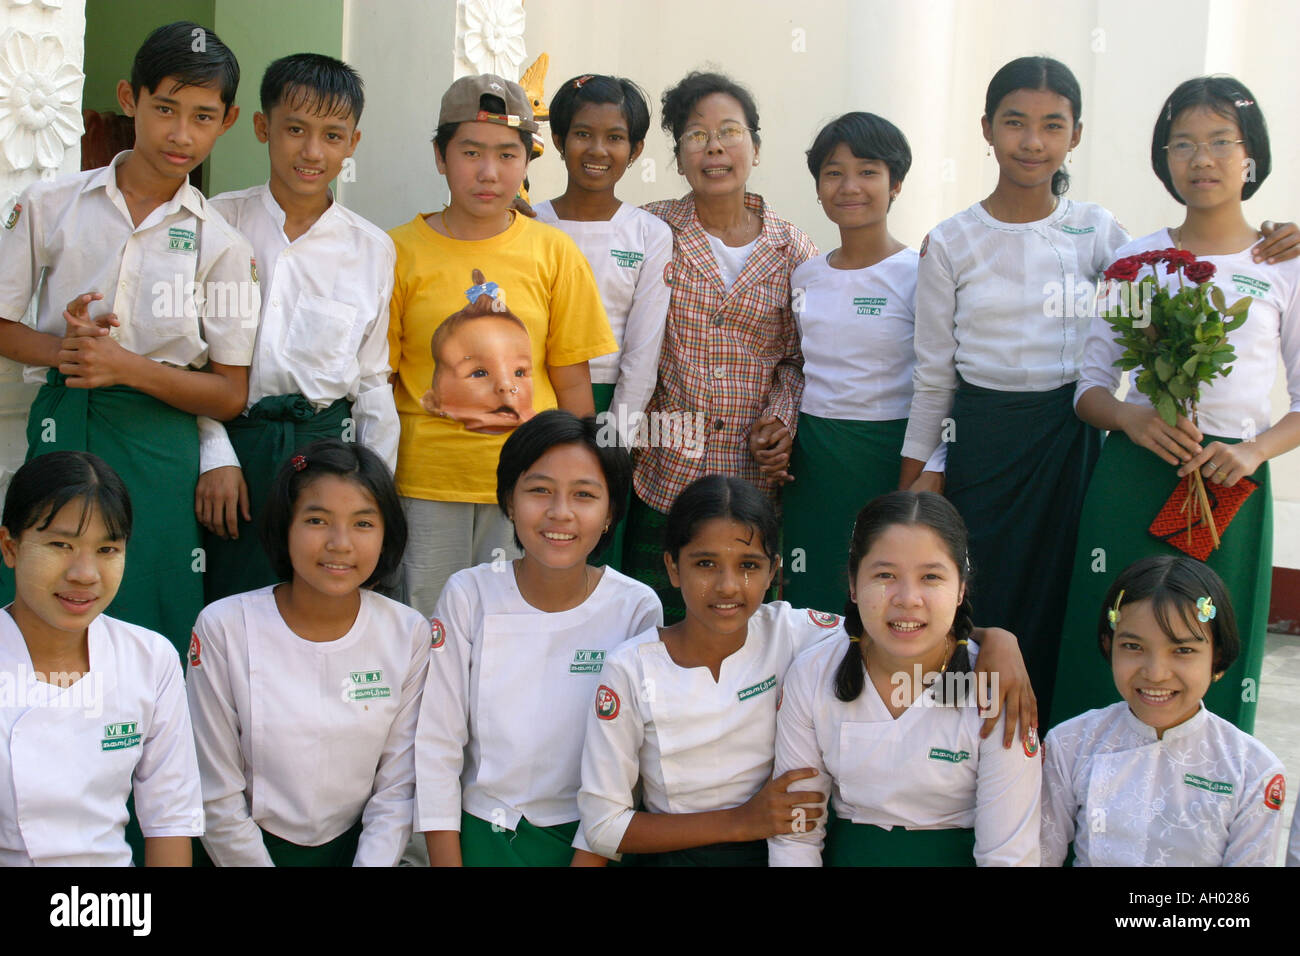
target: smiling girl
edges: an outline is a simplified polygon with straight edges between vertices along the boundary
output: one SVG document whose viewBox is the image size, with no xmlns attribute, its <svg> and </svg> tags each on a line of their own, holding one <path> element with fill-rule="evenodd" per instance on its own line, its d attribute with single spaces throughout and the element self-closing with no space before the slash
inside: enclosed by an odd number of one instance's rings
<svg viewBox="0 0 1300 956">
<path fill-rule="evenodd" d="M 189 653 L 188 688 L 208 823 L 202 845 L 213 862 L 222 866 L 395 866 L 410 836 L 414 788 L 413 743 L 430 642 L 430 623 L 415 611 L 370 589 L 398 567 L 407 530 L 392 478 L 383 462 L 364 446 L 326 438 L 309 444 L 282 467 L 272 487 L 263 526 L 263 543 L 272 567 L 283 583 L 223 599 L 206 608 L 196 623 Z"/>
<path fill-rule="evenodd" d="M 1051 713 L 1055 722 L 1114 700 L 1108 677 L 1091 656 L 1086 617 L 1101 598 L 1105 576 L 1092 572 L 1092 557 L 1100 547 L 1113 568 L 1147 555 L 1179 553 L 1146 530 L 1179 482 L 1198 467 L 1213 497 L 1248 477 L 1260 487 L 1243 503 L 1207 561 L 1237 597 L 1243 649 L 1240 659 L 1205 697 L 1208 708 L 1247 731 L 1253 727 L 1267 626 L 1272 566 L 1272 509 L 1269 460 L 1300 446 L 1300 260 L 1271 264 L 1254 261 L 1261 235 L 1246 220 L 1241 203 L 1254 194 L 1271 171 L 1268 129 L 1253 93 L 1233 77 L 1201 77 L 1181 84 L 1163 105 L 1155 123 L 1151 149 L 1152 167 L 1169 193 L 1187 208 L 1182 224 L 1133 241 L 1116 252 L 1116 258 L 1175 247 L 1189 251 L 1218 269 L 1213 281 L 1230 305 L 1244 296 L 1253 297 L 1244 325 L 1228 334 L 1237 354 L 1229 375 L 1201 388 L 1197 424 L 1180 417 L 1176 427 L 1167 426 L 1131 382 L 1124 402 L 1113 397 L 1122 373 L 1113 365 L 1122 353 L 1105 318 L 1094 319 L 1085 349 L 1082 377 L 1074 393 L 1079 418 L 1110 431 L 1084 506 L 1059 665 L 1074 676 Z M 1281 355 L 1290 399 L 1289 411 L 1271 426 L 1271 389 Z M 1167 286 L 1182 281 L 1159 266 L 1159 281 Z"/>
<path fill-rule="evenodd" d="M 505 441 L 498 467 L 497 503 L 514 528 L 522 559 L 494 561 L 456 573 L 448 582 L 435 610 L 433 650 L 416 739 L 416 830 L 424 833 L 433 866 L 539 866 L 594 862 L 578 829 L 578 794 L 585 716 L 600 682 L 606 654 L 626 639 L 662 622 L 660 606 L 652 591 L 609 567 L 591 567 L 587 559 L 607 543 L 623 514 L 631 471 L 626 449 L 600 441 L 596 419 L 550 409 L 522 425 Z"/>
<path fill-rule="evenodd" d="M 62 451 L 39 456 L 19 469 L 6 492 L 0 550 L 17 583 L 14 601 L 0 615 L 0 672 L 13 681 L 11 698 L 0 709 L 0 866 L 129 866 L 133 855 L 125 837 L 131 796 L 143 835 L 145 865 L 190 866 L 190 839 L 203 833 L 203 811 L 191 728 L 177 653 L 162 635 L 103 615 L 122 581 L 133 515 L 125 485 L 101 458 L 86 453 Z"/>
</svg>

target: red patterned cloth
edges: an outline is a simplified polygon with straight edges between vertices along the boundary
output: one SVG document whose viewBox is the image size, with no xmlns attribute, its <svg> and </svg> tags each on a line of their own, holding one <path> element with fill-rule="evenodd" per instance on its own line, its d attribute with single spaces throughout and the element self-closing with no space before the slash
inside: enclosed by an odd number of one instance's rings
<svg viewBox="0 0 1300 956">
<path fill-rule="evenodd" d="M 1184 507 L 1190 492 L 1190 481 L 1181 480 L 1148 529 L 1158 539 L 1200 561 L 1205 561 L 1214 547 L 1208 525 L 1198 519 L 1191 530 L 1190 541 L 1187 529 L 1187 513 Z M 1229 524 L 1249 495 L 1256 490 L 1258 484 L 1250 478 L 1241 478 L 1232 488 L 1209 482 L 1205 485 L 1213 519 L 1220 538 L 1224 535 Z"/>
<path fill-rule="evenodd" d="M 657 386 L 646 412 L 678 415 L 691 426 L 704 421 L 703 453 L 693 457 L 680 445 L 646 448 L 639 453 L 633 482 L 638 497 L 659 511 L 667 512 L 676 496 L 697 477 L 715 473 L 745 478 L 773 496 L 778 485 L 762 475 L 747 446 L 751 425 L 760 415 L 773 414 L 794 434 L 804 382 L 798 329 L 791 309 L 790 277 L 796 267 L 818 253 L 811 239 L 792 224 L 774 215 L 759 195 L 746 192 L 745 204 L 762 219 L 762 230 L 747 261 L 730 292 L 725 287 L 706 234 L 696 214 L 693 195 L 647 204 L 644 208 L 665 221 L 673 231 L 673 257 L 664 274 L 671 293 Z"/>
</svg>

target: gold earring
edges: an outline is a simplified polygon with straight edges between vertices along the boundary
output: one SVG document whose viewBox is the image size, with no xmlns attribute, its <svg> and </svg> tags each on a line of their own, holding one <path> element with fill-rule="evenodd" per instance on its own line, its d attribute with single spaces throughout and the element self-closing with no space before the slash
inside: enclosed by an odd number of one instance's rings
<svg viewBox="0 0 1300 956">
<path fill-rule="evenodd" d="M 991 143 L 990 143 L 987 148 L 986 156 L 992 156 L 992 150 Z"/>
</svg>

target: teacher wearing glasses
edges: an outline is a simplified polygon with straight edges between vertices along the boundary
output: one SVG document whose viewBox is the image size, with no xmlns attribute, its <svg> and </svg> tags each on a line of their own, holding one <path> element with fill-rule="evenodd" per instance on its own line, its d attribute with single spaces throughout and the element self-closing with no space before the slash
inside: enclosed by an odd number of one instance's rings
<svg viewBox="0 0 1300 956">
<path fill-rule="evenodd" d="M 678 172 L 686 178 L 691 191 L 682 198 L 651 203 L 644 208 L 664 220 L 673 232 L 673 256 L 664 274 L 671 296 L 656 389 L 647 408 L 647 424 L 637 444 L 633 502 L 629 513 L 624 569 L 659 592 L 667 624 L 684 617 L 680 593 L 668 580 L 663 559 L 663 530 L 668 510 L 682 489 L 706 473 L 743 477 L 774 497 L 783 482 L 793 480 L 787 471 L 804 382 L 798 330 L 791 309 L 790 277 L 796 267 L 818 253 L 805 233 L 772 213 L 760 195 L 746 191 L 747 178 L 759 162 L 759 117 L 752 94 L 726 76 L 695 71 L 663 94 L 661 124 L 673 139 Z"/>
</svg>

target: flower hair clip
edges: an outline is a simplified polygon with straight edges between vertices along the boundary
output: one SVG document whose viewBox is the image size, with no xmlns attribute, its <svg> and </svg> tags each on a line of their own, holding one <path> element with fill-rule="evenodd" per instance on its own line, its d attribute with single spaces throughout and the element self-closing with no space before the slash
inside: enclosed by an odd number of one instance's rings
<svg viewBox="0 0 1300 956">
<path fill-rule="evenodd" d="M 1242 98 L 1234 101 L 1234 106 L 1239 109 L 1255 105 L 1254 101 L 1246 98 Z"/>
<path fill-rule="evenodd" d="M 573 79 L 573 88 L 576 90 L 581 89 L 584 84 L 594 78 L 593 74 L 589 74 Z"/>
<path fill-rule="evenodd" d="M 1214 619 L 1217 615 L 1217 609 L 1213 604 L 1210 596 L 1204 596 L 1197 599 L 1196 603 L 1197 613 L 1197 617 L 1200 622 L 1207 622 Z"/>
<path fill-rule="evenodd" d="M 1126 590 L 1121 589 L 1116 599 L 1113 607 L 1107 611 L 1107 618 L 1113 631 L 1120 621 L 1120 606 Z"/>
<path fill-rule="evenodd" d="M 301 455 L 296 455 L 291 460 L 290 464 L 296 472 L 300 472 L 306 468 L 307 464 L 307 460 L 305 456 Z"/>
</svg>

